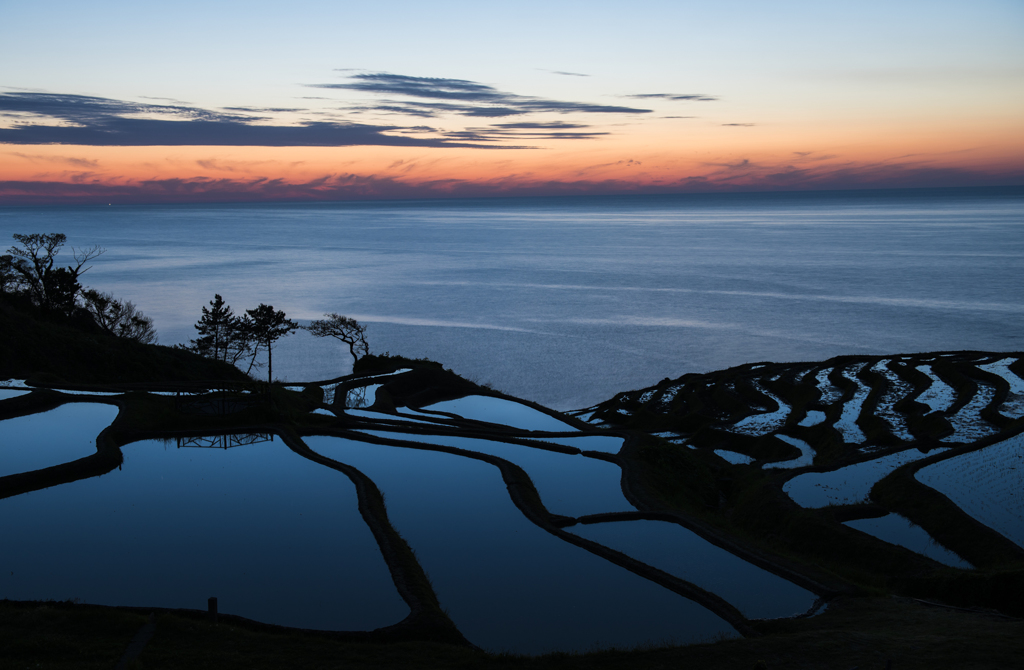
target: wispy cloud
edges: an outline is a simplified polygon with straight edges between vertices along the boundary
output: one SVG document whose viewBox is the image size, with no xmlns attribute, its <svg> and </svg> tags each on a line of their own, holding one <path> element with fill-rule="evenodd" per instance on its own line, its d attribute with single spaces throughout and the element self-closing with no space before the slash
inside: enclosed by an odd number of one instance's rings
<svg viewBox="0 0 1024 670">
<path fill-rule="evenodd" d="M 475 117 L 495 118 L 540 113 L 646 114 L 653 110 L 621 106 L 554 100 L 504 92 L 486 84 L 460 79 L 419 77 L 378 72 L 353 74 L 346 82 L 308 85 L 315 88 L 353 91 L 377 95 L 398 96 L 414 99 L 401 101 L 385 100 L 379 104 L 359 107 L 365 109 L 430 116 L 444 113 Z"/>
<path fill-rule="evenodd" d="M 729 127 L 753 127 L 757 124 L 751 123 L 723 123 L 722 126 Z"/>
<path fill-rule="evenodd" d="M 622 178 L 590 178 L 542 179 L 516 175 L 484 180 L 444 178 L 417 181 L 396 175 L 330 174 L 299 182 L 266 178 L 179 178 L 116 182 L 102 181 L 88 172 L 70 173 L 58 181 L 0 181 L 0 200 L 6 204 L 60 203 L 131 203 L 410 199 L 461 197 L 659 193 L 771 190 L 820 190 L 877 188 L 987 186 L 1024 182 L 1024 172 L 998 173 L 906 163 L 863 163 L 847 162 L 805 167 L 738 160 L 701 175 L 645 181 Z M 615 163 L 629 166 L 630 161 Z"/>
<path fill-rule="evenodd" d="M 572 72 L 556 70 L 552 70 L 541 68 L 537 68 L 538 70 L 546 72 L 557 75 L 565 76 L 582 77 L 590 77 L 591 75 L 587 74 Z"/>
<path fill-rule="evenodd" d="M 582 124 L 554 122 L 520 122 L 516 123 L 500 123 L 482 127 L 471 127 L 461 131 L 451 131 L 443 133 L 445 137 L 467 141 L 481 142 L 488 141 L 504 141 L 515 138 L 521 140 L 536 140 L 591 139 L 611 134 L 607 132 L 588 130 L 590 126 Z"/>
<path fill-rule="evenodd" d="M 663 93 L 647 93 L 643 94 L 635 94 L 622 96 L 622 97 L 636 99 L 663 99 L 673 101 L 718 101 L 719 97 L 702 94 L 685 94 Z"/>
<path fill-rule="evenodd" d="M 99 161 L 92 159 L 88 159 L 76 157 L 26 154 L 18 152 L 13 152 L 8 155 L 10 155 L 27 160 L 31 162 L 41 162 L 61 163 L 80 168 L 95 168 L 99 167 Z"/>
<path fill-rule="evenodd" d="M 266 114 L 293 109 L 236 107 L 225 112 L 181 105 L 160 105 L 78 95 L 29 92 L 0 92 L 0 117 L 9 120 L 8 127 L 0 128 L 0 143 L 27 145 L 56 144 L 99 146 L 337 146 L 367 145 L 425 147 L 483 147 L 488 145 L 459 143 L 444 137 L 411 137 L 401 132 L 406 127 L 395 125 L 376 125 L 342 122 L 309 121 L 293 125 L 275 125 Z"/>
</svg>

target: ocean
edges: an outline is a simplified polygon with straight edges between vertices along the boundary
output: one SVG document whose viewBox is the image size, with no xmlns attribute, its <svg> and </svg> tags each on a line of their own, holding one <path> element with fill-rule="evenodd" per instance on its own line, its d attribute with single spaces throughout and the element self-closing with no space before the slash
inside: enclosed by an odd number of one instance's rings
<svg viewBox="0 0 1024 670">
<path fill-rule="evenodd" d="M 202 309 L 217 293 L 238 313 L 266 302 L 303 323 L 334 311 L 366 323 L 371 352 L 433 358 L 468 378 L 559 409 L 586 407 L 621 391 L 653 384 L 663 378 L 750 362 L 818 360 L 841 354 L 875 354 L 946 350 L 1024 350 L 1024 187 L 997 189 L 905 190 L 859 192 L 629 196 L 323 203 L 46 207 L 0 207 L 0 238 L 11 241 L 12 233 L 63 232 L 70 246 L 106 248 L 83 277 L 83 284 L 130 300 L 155 321 L 161 344 L 187 343 Z M 290 382 L 328 379 L 351 371 L 351 357 L 343 345 L 298 333 L 280 341 L 274 351 L 274 375 Z"/>
</svg>

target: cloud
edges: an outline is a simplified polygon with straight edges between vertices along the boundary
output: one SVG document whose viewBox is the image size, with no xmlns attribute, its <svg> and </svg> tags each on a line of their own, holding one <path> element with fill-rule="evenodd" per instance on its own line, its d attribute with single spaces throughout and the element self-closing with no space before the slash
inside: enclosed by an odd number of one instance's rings
<svg viewBox="0 0 1024 670">
<path fill-rule="evenodd" d="M 751 123 L 725 123 L 721 126 L 730 127 L 752 127 L 757 124 Z"/>
<path fill-rule="evenodd" d="M 428 114 L 449 113 L 467 116 L 496 118 L 542 112 L 559 113 L 646 114 L 653 110 L 611 105 L 602 105 L 545 99 L 504 92 L 485 84 L 461 79 L 419 77 L 377 72 L 351 75 L 348 82 L 308 85 L 314 88 L 348 90 L 379 95 L 400 96 L 417 99 L 413 101 L 386 101 L 381 105 L 360 108 L 406 113 L 416 109 L 420 115 Z"/>
<path fill-rule="evenodd" d="M 719 97 L 702 94 L 682 94 L 660 93 L 649 93 L 645 94 L 636 94 L 621 96 L 634 99 L 662 99 L 674 101 L 718 101 Z"/>
<path fill-rule="evenodd" d="M 513 123 L 506 123 L 492 124 L 492 127 L 498 128 L 515 129 L 542 129 L 553 130 L 557 129 L 561 130 L 578 129 L 588 128 L 588 125 L 562 122 L 517 122 Z"/>
<path fill-rule="evenodd" d="M 96 168 L 100 166 L 98 160 L 74 157 L 58 156 L 32 155 L 15 152 L 9 154 L 33 162 L 41 161 L 48 162 L 63 163 L 82 168 Z"/>
<path fill-rule="evenodd" d="M 541 68 L 537 68 L 538 70 L 546 72 L 553 74 L 565 76 L 584 77 L 590 77 L 591 75 L 587 74 L 579 73 L 564 71 L 558 71 L 545 69 Z"/>
<path fill-rule="evenodd" d="M 298 183 L 269 178 L 231 179 L 194 178 L 113 182 L 101 182 L 97 177 L 83 182 L 89 173 L 78 173 L 60 181 L 0 181 L 0 202 L 7 204 L 212 202 L 383 200 L 469 197 L 692 193 L 697 192 L 719 192 L 914 188 L 993 186 L 1024 182 L 1024 170 L 993 172 L 905 163 L 847 163 L 802 169 L 789 165 L 758 164 L 743 160 L 725 164 L 720 172 L 649 182 L 621 179 L 535 179 L 513 176 L 484 180 L 450 178 L 418 181 L 387 175 L 331 174 Z"/>
<path fill-rule="evenodd" d="M 586 131 L 590 126 L 582 124 L 551 122 L 520 122 L 492 124 L 485 127 L 467 128 L 462 131 L 451 131 L 443 133 L 445 137 L 466 141 L 482 142 L 489 141 L 501 141 L 515 138 L 519 139 L 542 140 L 573 139 L 592 139 L 611 134 L 603 131 Z"/>
<path fill-rule="evenodd" d="M 101 146 L 349 146 L 363 145 L 427 147 L 477 147 L 488 146 L 453 142 L 445 137 L 421 138 L 387 134 L 405 130 L 404 126 L 374 125 L 343 122 L 307 122 L 295 125 L 254 124 L 267 118 L 179 105 L 156 105 L 77 95 L 28 92 L 0 93 L 0 118 L 7 117 L 14 120 L 10 127 L 0 128 L 0 143 L 27 145 L 40 144 L 59 144 Z M 235 112 L 253 108 L 234 108 Z"/>
</svg>

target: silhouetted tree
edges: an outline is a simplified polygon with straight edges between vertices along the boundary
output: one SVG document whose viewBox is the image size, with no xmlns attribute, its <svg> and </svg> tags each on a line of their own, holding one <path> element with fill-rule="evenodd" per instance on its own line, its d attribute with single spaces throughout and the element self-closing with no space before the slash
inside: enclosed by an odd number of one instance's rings
<svg viewBox="0 0 1024 670">
<path fill-rule="evenodd" d="M 239 317 L 234 315 L 232 310 L 218 293 L 209 304 L 211 308 L 203 307 L 201 319 L 194 325 L 200 337 L 191 340 L 189 349 L 206 357 L 235 364 L 252 352 L 252 336 L 248 317 Z M 250 363 L 250 372 L 254 364 Z"/>
<path fill-rule="evenodd" d="M 130 339 L 146 344 L 156 343 L 156 333 L 152 319 L 139 312 L 133 303 L 116 299 L 110 293 L 103 293 L 92 289 L 88 289 L 82 292 L 82 301 L 87 312 L 92 315 L 93 319 L 101 328 L 119 337 Z"/>
<path fill-rule="evenodd" d="M 272 382 L 272 347 L 274 342 L 299 328 L 298 324 L 286 318 L 285 311 L 275 310 L 271 305 L 260 304 L 256 309 L 246 310 L 249 320 L 249 327 L 254 347 L 253 361 L 261 346 L 268 351 L 268 382 Z"/>
<path fill-rule="evenodd" d="M 348 345 L 355 364 L 359 357 L 367 355 L 369 351 L 365 335 L 366 327 L 358 323 L 355 319 L 334 313 L 324 314 L 325 319 L 312 321 L 306 328 L 311 334 L 317 337 L 332 337 Z"/>
<path fill-rule="evenodd" d="M 58 233 L 44 234 L 13 234 L 14 239 L 22 246 L 12 246 L 8 251 L 10 258 L 8 262 L 15 285 L 28 294 L 38 306 L 70 313 L 75 306 L 75 300 L 82 288 L 77 279 L 90 268 L 82 268 L 88 261 L 102 254 L 104 250 L 97 246 L 82 250 L 72 248 L 75 264 L 63 268 L 55 266 L 57 255 L 66 242 L 66 235 Z"/>
<path fill-rule="evenodd" d="M 15 269 L 13 255 L 7 254 L 0 256 L 0 293 L 7 293 L 15 289 L 18 285 L 20 276 Z"/>
</svg>

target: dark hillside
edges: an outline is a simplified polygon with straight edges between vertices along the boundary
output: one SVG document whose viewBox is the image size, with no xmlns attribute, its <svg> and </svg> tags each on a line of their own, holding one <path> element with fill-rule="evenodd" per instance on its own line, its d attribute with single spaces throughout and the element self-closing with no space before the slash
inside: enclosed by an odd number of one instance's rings
<svg viewBox="0 0 1024 670">
<path fill-rule="evenodd" d="M 0 295 L 0 378 L 30 378 L 43 375 L 48 384 L 58 380 L 74 383 L 157 382 L 215 380 L 247 381 L 246 375 L 233 366 L 204 358 L 190 352 L 158 345 L 148 345 L 111 335 L 98 328 L 86 314 L 67 317 L 56 313 L 43 311 L 17 296 Z"/>
</svg>

